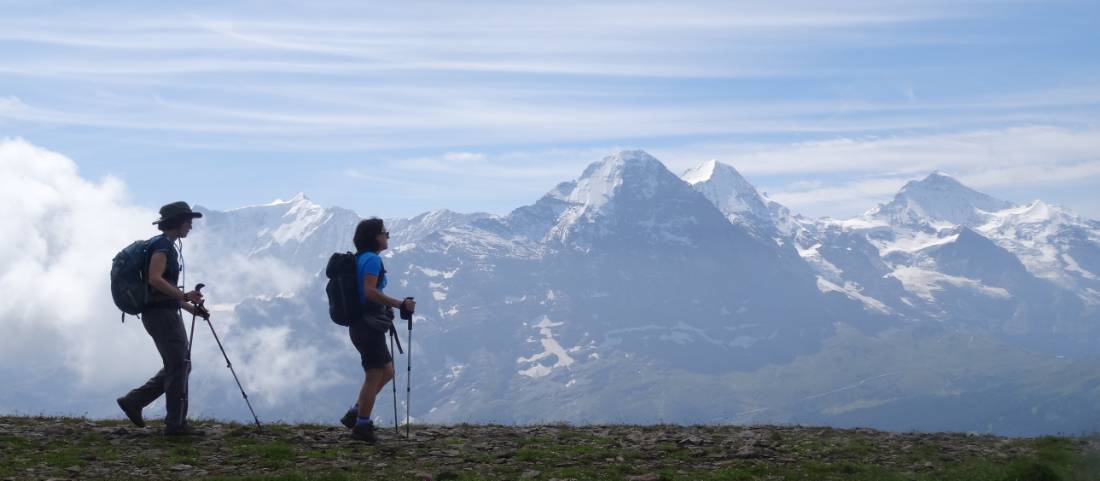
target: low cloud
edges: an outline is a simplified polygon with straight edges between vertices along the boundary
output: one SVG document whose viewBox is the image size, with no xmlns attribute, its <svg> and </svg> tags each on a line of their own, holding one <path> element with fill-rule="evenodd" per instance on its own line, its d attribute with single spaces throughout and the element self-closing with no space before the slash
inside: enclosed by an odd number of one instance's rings
<svg viewBox="0 0 1100 481">
<path fill-rule="evenodd" d="M 131 204 L 122 181 L 109 177 L 96 181 L 83 178 L 73 160 L 18 139 L 0 140 L 0 201 L 5 207 L 5 227 L 0 233 L 0 291 L 6 293 L 0 301 L 0 379 L 15 379 L 21 394 L 0 398 L 0 412 L 116 414 L 112 398 L 141 383 L 160 368 L 160 358 L 139 320 L 130 316 L 125 324 L 120 323 L 120 313 L 111 300 L 108 275 L 112 257 L 129 242 L 154 235 L 150 223 L 157 213 Z M 241 366 L 238 370 L 266 404 L 278 404 L 293 390 L 321 389 L 339 381 L 335 374 L 324 372 L 331 365 L 319 349 L 304 343 L 289 343 L 287 327 L 271 326 L 251 329 L 239 323 L 230 308 L 215 311 L 215 325 Z M 247 259 L 240 255 L 204 264 L 204 276 L 217 281 L 219 302 L 235 303 L 246 297 L 296 292 L 309 278 L 306 273 L 270 259 Z M 214 343 L 196 343 L 195 364 L 205 369 L 224 364 Z M 196 393 L 237 389 L 208 371 L 191 382 Z M 196 338 L 209 335 L 200 323 Z"/>
<path fill-rule="evenodd" d="M 147 234 L 154 212 L 130 205 L 121 181 L 109 177 L 97 182 L 81 178 L 74 162 L 63 156 L 34 146 L 22 140 L 2 140 L 0 146 L 0 200 L 5 206 L 5 227 L 0 233 L 0 291 L 6 293 L 0 301 L 0 326 L 6 334 L 0 337 L 0 362 L 7 369 L 20 369 L 27 359 L 54 359 L 58 365 L 76 374 L 79 381 L 86 384 L 102 384 L 123 379 L 132 379 L 149 369 L 136 367 L 157 361 L 155 350 L 132 349 L 135 344 L 152 344 L 141 338 L 147 336 L 137 323 L 119 324 L 119 312 L 110 299 L 108 272 L 113 255 L 128 243 Z"/>
<path fill-rule="evenodd" d="M 213 299 L 217 299 L 221 302 L 236 302 L 251 297 L 270 297 L 293 294 L 304 286 L 310 279 L 310 273 L 271 256 L 248 257 L 239 253 L 203 252 L 201 241 L 196 240 L 189 248 L 197 252 L 191 257 L 192 269 L 189 288 L 199 281 L 209 285 L 203 292 Z"/>
</svg>

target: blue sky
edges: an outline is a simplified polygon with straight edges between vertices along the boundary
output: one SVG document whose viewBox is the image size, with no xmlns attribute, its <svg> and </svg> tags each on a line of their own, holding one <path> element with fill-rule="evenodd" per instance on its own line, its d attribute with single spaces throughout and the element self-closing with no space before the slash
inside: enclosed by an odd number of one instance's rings
<svg viewBox="0 0 1100 481">
<path fill-rule="evenodd" d="M 1100 3 L 1049 1 L 839 1 L 831 2 L 317 2 L 96 2 L 0 2 L 0 138 L 19 138 L 73 158 L 87 178 L 117 177 L 124 182 L 134 202 L 151 208 L 179 198 L 221 210 L 304 193 L 319 203 L 352 208 L 364 215 L 405 216 L 436 208 L 502 213 L 533 201 L 557 183 L 577 176 L 586 164 L 624 147 L 647 149 L 677 173 L 711 157 L 733 165 L 772 197 L 807 215 L 849 217 L 888 199 L 906 181 L 940 169 L 985 192 L 1021 203 L 1038 197 L 1100 219 Z"/>
</svg>

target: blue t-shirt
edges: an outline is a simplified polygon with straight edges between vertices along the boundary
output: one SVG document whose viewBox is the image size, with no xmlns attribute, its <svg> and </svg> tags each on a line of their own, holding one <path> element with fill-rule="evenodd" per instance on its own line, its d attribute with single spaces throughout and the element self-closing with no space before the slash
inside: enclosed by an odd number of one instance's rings
<svg viewBox="0 0 1100 481">
<path fill-rule="evenodd" d="M 358 290 L 361 303 L 366 304 L 365 290 L 363 284 L 364 276 L 370 274 L 377 277 L 382 271 L 382 261 L 380 256 L 376 253 L 368 251 L 357 256 L 357 278 Z M 388 282 L 387 276 L 382 272 L 380 281 L 377 287 L 379 291 L 383 291 Z"/>
</svg>

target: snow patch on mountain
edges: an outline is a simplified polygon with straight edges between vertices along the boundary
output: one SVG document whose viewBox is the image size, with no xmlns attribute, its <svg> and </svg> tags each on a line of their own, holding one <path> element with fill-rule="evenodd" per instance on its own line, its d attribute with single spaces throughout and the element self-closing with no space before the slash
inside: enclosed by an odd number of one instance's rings
<svg viewBox="0 0 1100 481">
<path fill-rule="evenodd" d="M 842 287 L 818 275 L 817 280 L 818 289 L 822 292 L 838 292 L 862 303 L 868 309 L 879 312 L 883 314 L 892 314 L 891 309 L 880 301 L 871 297 L 864 295 L 857 284 L 850 282 L 846 282 Z"/>
<path fill-rule="evenodd" d="M 826 276 L 833 281 L 839 282 L 844 273 L 842 269 L 831 263 L 820 254 L 819 250 L 823 244 L 819 242 L 807 248 L 803 248 L 795 243 L 796 252 L 819 273 Z"/>
<path fill-rule="evenodd" d="M 960 235 L 956 234 L 947 235 L 943 232 L 930 233 L 921 231 L 898 231 L 898 235 L 893 240 L 871 241 L 875 245 L 883 256 L 896 252 L 914 253 L 937 246 L 951 243 L 956 241 Z"/>
<path fill-rule="evenodd" d="M 950 285 L 971 290 L 989 297 L 1007 299 L 1013 297 L 1005 288 L 986 286 L 977 280 L 964 277 L 947 275 L 934 271 L 917 267 L 901 267 L 888 275 L 901 282 L 906 290 L 930 302 L 935 302 L 937 293 L 943 291 L 943 285 Z"/>
<path fill-rule="evenodd" d="M 1061 257 L 1066 266 L 1066 270 L 1077 274 L 1087 279 L 1094 280 L 1100 279 L 1093 273 L 1082 268 L 1077 262 L 1077 261 L 1067 254 L 1062 254 Z"/>
<path fill-rule="evenodd" d="M 443 271 L 420 266 L 411 266 L 411 268 L 415 268 L 425 275 L 432 278 L 437 277 L 441 277 L 444 279 L 452 279 L 459 271 L 459 267 L 449 271 Z"/>
<path fill-rule="evenodd" d="M 521 375 L 532 378 L 540 378 L 548 375 L 556 368 L 569 368 L 575 361 L 553 336 L 552 328 L 564 325 L 564 323 L 551 321 L 548 315 L 544 315 L 533 327 L 538 329 L 541 337 L 540 341 L 543 351 L 530 357 L 521 357 L 517 359 L 517 364 L 534 364 L 517 372 Z M 554 364 L 548 366 L 538 362 L 553 355 L 557 359 Z"/>
<path fill-rule="evenodd" d="M 823 218 L 818 221 L 823 226 L 835 226 L 847 231 L 860 230 L 890 229 L 890 224 L 886 220 L 870 217 L 870 213 L 864 216 L 847 219 L 839 219 Z"/>
<path fill-rule="evenodd" d="M 452 387 L 462 374 L 467 367 L 467 364 L 459 363 L 448 358 L 448 361 L 445 367 L 447 371 L 446 375 L 444 376 L 445 382 L 441 387 L 441 389 L 446 389 Z M 439 380 L 437 376 L 435 380 Z"/>
</svg>

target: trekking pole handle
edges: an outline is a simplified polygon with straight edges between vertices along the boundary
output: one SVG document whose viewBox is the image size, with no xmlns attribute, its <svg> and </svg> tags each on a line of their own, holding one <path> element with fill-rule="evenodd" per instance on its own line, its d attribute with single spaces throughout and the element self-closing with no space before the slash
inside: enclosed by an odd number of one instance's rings
<svg viewBox="0 0 1100 481">
<path fill-rule="evenodd" d="M 206 286 L 204 283 L 198 283 L 195 287 L 195 291 L 201 294 L 201 290 Z M 199 301 L 197 307 L 205 311 L 204 307 L 205 299 Z M 208 314 L 205 316 L 203 316 L 204 320 L 210 321 Z"/>
<path fill-rule="evenodd" d="M 412 313 L 410 313 L 407 319 L 408 325 L 408 330 L 411 331 L 412 329 L 413 319 Z M 410 296 L 405 298 L 406 301 L 410 301 L 414 300 L 414 297 Z M 404 306 L 404 303 L 401 305 Z"/>
<path fill-rule="evenodd" d="M 195 288 L 194 291 L 201 294 L 201 290 L 205 287 L 205 284 L 203 283 L 198 283 Z M 201 301 L 200 304 L 198 305 L 201 305 Z"/>
</svg>

